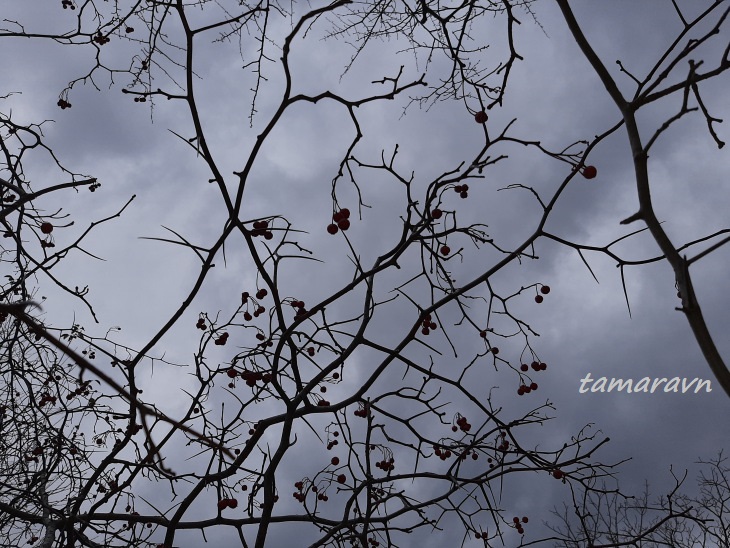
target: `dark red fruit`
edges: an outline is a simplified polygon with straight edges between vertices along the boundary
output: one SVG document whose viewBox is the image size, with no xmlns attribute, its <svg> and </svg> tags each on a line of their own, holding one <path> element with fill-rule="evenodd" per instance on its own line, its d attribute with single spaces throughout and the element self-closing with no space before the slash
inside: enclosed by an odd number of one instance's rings
<svg viewBox="0 0 730 548">
<path fill-rule="evenodd" d="M 549 293 L 551 289 L 550 288 L 549 286 L 545 285 L 544 285 L 540 288 L 540 292 L 545 295 Z"/>
<path fill-rule="evenodd" d="M 535 296 L 535 302 L 538 303 L 538 304 L 543 302 L 544 298 L 542 295 L 539 295 Z"/>
<path fill-rule="evenodd" d="M 336 234 L 337 233 L 339 229 L 337 225 L 338 224 L 331 223 L 333 224 L 328 225 L 327 230 L 328 233 L 332 235 Z"/>
<path fill-rule="evenodd" d="M 488 115 L 484 111 L 480 111 L 475 114 L 475 119 L 476 123 L 480 124 L 484 124 L 488 119 Z"/>
<path fill-rule="evenodd" d="M 52 224 L 48 222 L 45 222 L 41 224 L 41 232 L 44 234 L 49 234 L 53 231 L 53 227 L 54 228 Z"/>
<path fill-rule="evenodd" d="M 443 245 L 440 249 L 441 254 L 444 256 L 448 256 L 451 250 L 450 249 L 447 245 Z"/>
<path fill-rule="evenodd" d="M 431 215 L 433 219 L 437 219 L 441 218 L 443 213 L 441 209 L 435 208 L 431 213 Z"/>
<path fill-rule="evenodd" d="M 583 176 L 587 179 L 591 179 L 596 177 L 597 173 L 597 168 L 594 166 L 585 166 L 582 172 Z"/>
</svg>

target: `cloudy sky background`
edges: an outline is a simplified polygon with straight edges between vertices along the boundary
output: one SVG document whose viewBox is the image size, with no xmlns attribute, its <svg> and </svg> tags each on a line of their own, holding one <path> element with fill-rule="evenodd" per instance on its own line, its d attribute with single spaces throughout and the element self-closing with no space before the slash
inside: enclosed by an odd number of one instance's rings
<svg viewBox="0 0 730 548">
<path fill-rule="evenodd" d="M 69 169 L 98 177 L 103 186 L 95 193 L 66 194 L 67 201 L 42 203 L 49 211 L 61 206 L 77 221 L 73 227 L 53 232 L 57 242 L 72 242 L 92 221 L 115 213 L 133 194 L 137 197 L 120 218 L 96 228 L 84 248 L 105 259 L 102 263 L 76 252 L 54 272 L 71 285 L 90 285 L 98 326 L 79 302 L 58 294 L 47 280 L 39 279 L 48 320 L 62 326 L 78 320 L 99 337 L 114 325 L 122 328 L 111 339 L 138 349 L 159 329 L 185 297 L 200 268 L 192 251 L 139 237 L 170 237 L 163 225 L 206 247 L 221 232 L 226 216 L 218 190 L 194 152 L 168 130 L 192 137 L 190 118 L 179 102 L 160 100 L 140 106 L 120 93 L 126 77 L 98 78 L 99 91 L 77 85 L 70 97 L 73 108 L 61 112 L 55 104 L 67 81 L 88 71 L 91 49 L 17 40 L 0 51 L 4 91 L 23 91 L 2 102 L 17 123 L 53 119 L 43 128 L 48 144 Z M 697 458 L 710 459 L 728 445 L 728 398 L 713 379 L 678 305 L 671 268 L 663 261 L 625 270 L 632 317 L 628 315 L 617 267 L 607 256 L 585 254 L 600 281 L 597 285 L 575 251 L 543 239 L 535 249 L 541 258 L 495 275 L 493 285 L 505 295 L 538 281 L 553 289 L 540 306 L 527 291 L 513 310 L 542 335 L 531 342 L 550 369 L 535 376 L 541 389 L 518 400 L 516 374 L 507 368 L 484 369 L 484 392 L 511 417 L 549 400 L 556 406 L 555 420 L 533 431 L 532 445 L 550 446 L 568 439 L 590 422 L 612 439 L 596 457 L 606 463 L 631 458 L 619 471 L 624 490 L 639 493 L 646 479 L 657 496 L 671 487 L 669 467 L 690 471 L 687 487 L 693 487 Z M 331 216 L 331 181 L 355 131 L 345 108 L 329 100 L 317 104 L 301 103 L 288 110 L 270 136 L 249 178 L 242 219 L 281 214 L 304 233 L 300 241 L 325 263 L 289 263 L 284 292 L 314 304 L 352 276 L 345 241 L 324 232 Z M 514 66 L 503 108 L 491 110 L 488 128 L 493 137 L 514 117 L 511 135 L 540 142 L 554 151 L 607 130 L 620 116 L 572 39 L 553 1 L 531 5 L 542 29 L 521 9 L 514 43 L 524 60 Z M 676 245 L 727 227 L 730 204 L 727 182 L 730 163 L 726 150 L 718 151 L 699 116 L 683 118 L 652 152 L 649 165 L 656 211 Z M 353 155 L 372 164 L 399 144 L 396 165 L 402 174 L 415 173 L 416 187 L 422 190 L 433 177 L 471 160 L 483 144 L 483 132 L 460 102 L 438 103 L 427 111 L 413 105 L 400 117 L 408 101 L 406 93 L 395 100 L 371 103 L 356 111 L 365 136 Z M 211 148 L 232 190 L 256 137 L 279 105 L 283 81 L 278 64 L 267 63 L 252 129 L 249 125 L 251 74 L 242 71 L 237 44 L 210 44 L 202 39 L 196 65 L 198 102 Z M 587 162 L 598 167 L 597 179 L 574 178 L 559 201 L 546 229 L 567 240 L 601 246 L 640 226 L 620 227 L 619 221 L 635 212 L 637 204 L 628 144 L 622 128 L 595 149 Z M 507 249 L 531 234 L 541 211 L 527 191 L 496 191 L 510 184 L 527 184 L 549 197 L 568 173 L 568 166 L 514 144 L 503 151 L 511 157 L 486 172 L 483 182 L 471 181 L 469 200 L 449 196 L 448 209 L 458 208 L 459 218 L 488 223 L 490 236 Z M 575 2 L 575 17 L 613 75 L 618 75 L 616 59 L 641 77 L 680 30 L 676 16 L 665 1 L 640 2 Z M 421 74 L 410 54 L 391 55 L 406 42 L 375 43 L 341 82 L 340 75 L 352 52 L 343 41 L 318 41 L 327 24 L 322 19 L 306 42 L 297 39 L 292 56 L 294 93 L 317 93 L 329 89 L 351 100 L 384 90 L 372 80 L 394 76 L 403 63 L 405 82 Z M 152 353 L 177 363 L 190 364 L 200 334 L 193 328 L 199 311 L 230 316 L 243 289 L 253 293 L 256 272 L 234 245 L 217 263 L 195 303 Z M 344 181 L 338 187 L 338 200 L 354 212 L 350 238 L 366 266 L 396 241 L 405 201 L 402 185 L 379 174 L 358 173 L 365 207 L 359 220 L 354 189 Z M 723 357 L 730 356 L 730 298 L 727 281 L 730 252 L 726 247 L 693 267 L 696 291 Z M 580 381 L 588 372 L 594 377 L 699 377 L 714 381 L 710 394 L 578 394 Z M 539 523 L 567 492 L 562 484 L 516 478 L 504 506 Z M 187 406 L 178 389 L 193 387 L 179 369 L 158 364 L 152 374 L 139 377 L 146 398 L 173 415 Z M 10 2 L 7 18 L 27 21 L 29 29 L 69 28 L 73 15 L 57 6 Z M 463 265 L 450 262 L 458 281 L 491 266 L 497 255 L 486 250 L 476 254 L 466 239 L 450 245 L 467 249 Z M 702 86 L 704 100 L 714 117 L 729 119 L 726 76 Z M 483 343 L 476 335 L 455 329 L 456 359 L 442 340 L 445 361 L 457 367 Z M 413 313 L 400 299 L 375 327 L 374 336 L 393 341 L 392 331 Z M 491 67 L 504 52 L 502 21 L 499 16 L 473 32 L 495 37 L 482 61 Z M 649 108 L 641 118 L 644 139 L 678 107 L 680 96 Z M 613 249 L 625 258 L 654 257 L 659 251 L 647 235 L 638 235 Z M 40 155 L 24 166 L 38 186 L 60 181 L 57 174 Z M 358 383 L 358 368 L 367 368 L 367 356 L 356 356 L 354 371 L 331 395 L 331 401 Z M 498 343 L 505 357 L 519 363 L 519 341 Z M 437 58 L 425 80 L 435 83 L 449 65 Z M 291 530 L 272 530 L 271 546 L 284 546 Z M 406 273 L 385 278 L 379 296 L 407 278 Z M 422 546 L 441 546 L 447 532 L 420 540 Z M 325 451 L 309 439 L 300 449 L 317 456 Z M 116 61 L 131 57 L 109 47 L 101 52 Z M 224 362 L 232 355 L 216 347 L 209 360 Z M 208 537 L 227 547 L 228 531 L 217 531 Z M 728 40 L 726 28 L 715 45 L 721 52 Z M 273 32 L 286 33 L 288 22 L 277 20 Z M 199 537 L 180 532 L 178 546 Z M 619 77 L 623 92 L 630 93 L 633 83 Z M 730 140 L 726 124 L 718 126 L 721 139 Z M 284 483 L 282 499 L 289 505 L 289 483 Z M 710 67 L 718 50 L 705 49 Z M 682 5 L 697 10 L 705 1 Z M 295 482 L 302 474 L 292 469 L 290 480 Z M 331 313 L 348 314 L 344 305 Z"/>
</svg>

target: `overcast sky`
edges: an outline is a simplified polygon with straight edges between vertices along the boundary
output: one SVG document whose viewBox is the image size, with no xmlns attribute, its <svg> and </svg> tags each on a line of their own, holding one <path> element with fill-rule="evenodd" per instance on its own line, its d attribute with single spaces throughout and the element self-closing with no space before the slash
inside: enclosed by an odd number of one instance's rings
<svg viewBox="0 0 730 548">
<path fill-rule="evenodd" d="M 120 92 L 129 79 L 97 77 L 98 90 L 78 84 L 68 98 L 74 107 L 61 112 L 55 102 L 68 81 L 88 71 L 92 50 L 17 39 L 1 48 L 2 92 L 23 92 L 3 100 L 1 110 L 18 122 L 52 119 L 43 129 L 48 143 L 68 169 L 98 177 L 103 186 L 98 192 L 67 193 L 43 204 L 50 211 L 62 206 L 75 220 L 74 226 L 53 233 L 57 242 L 71 242 L 93 221 L 113 214 L 134 194 L 136 198 L 122 216 L 95 229 L 84 247 L 104 262 L 76 252 L 54 272 L 71 285 L 89 285 L 98 325 L 81 304 L 58 293 L 47 278 L 38 280 L 47 319 L 63 326 L 81 320 L 89 333 L 102 337 L 114 325 L 122 329 L 109 337 L 133 348 L 143 346 L 179 306 L 199 273 L 199 259 L 188 249 L 139 237 L 170 237 L 165 225 L 205 248 L 219 235 L 227 216 L 218 190 L 196 153 L 169 130 L 192 137 L 190 118 L 181 102 L 160 100 L 140 105 Z M 540 306 L 527 291 L 512 309 L 541 335 L 531 341 L 549 370 L 535 375 L 540 390 L 518 399 L 516 374 L 508 368 L 486 369 L 480 380 L 495 405 L 514 418 L 549 399 L 555 419 L 533 433 L 532 446 L 567 441 L 588 423 L 612 439 L 595 457 L 605 463 L 632 458 L 620 468 L 620 482 L 627 492 L 637 493 L 648 479 L 656 496 L 671 488 L 669 468 L 690 469 L 688 488 L 694 485 L 697 458 L 710 459 L 727 446 L 729 401 L 710 371 L 678 306 L 672 270 L 664 261 L 625 269 L 630 318 L 614 261 L 598 254 L 585 254 L 600 283 L 596 282 L 575 251 L 542 238 L 534 250 L 541 259 L 505 269 L 493 278 L 494 287 L 506 296 L 536 281 L 552 287 Z M 291 262 L 282 276 L 287 293 L 314 305 L 350 279 L 353 270 L 343 238 L 325 233 L 331 214 L 331 182 L 356 131 L 345 108 L 331 101 L 300 104 L 286 111 L 265 144 L 248 182 L 242 219 L 281 214 L 304 233 L 299 241 L 325 262 Z M 517 8 L 516 49 L 525 58 L 514 66 L 503 107 L 492 109 L 487 127 L 495 136 L 515 117 L 510 133 L 557 151 L 576 141 L 593 138 L 621 120 L 618 112 L 571 37 L 554 2 L 540 0 L 531 5 L 539 25 L 523 10 Z M 649 165 L 656 212 L 675 245 L 728 227 L 730 157 L 714 145 L 702 117 L 693 116 L 679 122 L 652 151 Z M 355 111 L 364 134 L 353 155 L 364 162 L 378 163 L 382 149 L 388 157 L 398 143 L 397 168 L 421 190 L 436 176 L 472 160 L 485 141 L 482 131 L 462 102 L 437 103 L 427 110 L 408 104 L 408 93 L 393 100 L 371 103 Z M 210 145 L 231 190 L 255 141 L 280 102 L 283 81 L 278 50 L 271 49 L 273 62 L 266 64 L 252 128 L 249 124 L 252 76 L 243 69 L 237 42 L 212 44 L 202 40 L 196 61 L 198 102 Z M 574 178 L 560 199 L 545 229 L 569 241 L 601 246 L 641 226 L 618 224 L 638 209 L 631 157 L 623 128 L 598 145 L 587 161 L 599 169 L 596 179 Z M 459 218 L 487 224 L 489 234 L 504 248 L 514 247 L 534 230 L 540 211 L 532 195 L 524 190 L 497 190 L 511 184 L 529 185 L 550 197 L 570 168 L 515 143 L 502 151 L 510 156 L 471 184 L 469 199 L 448 196 L 447 209 L 458 208 Z M 664 0 L 574 3 L 575 14 L 590 41 L 627 94 L 633 89 L 630 79 L 620 77 L 615 60 L 642 77 L 680 30 L 679 21 Z M 403 50 L 406 42 L 374 43 L 342 81 L 340 76 L 353 51 L 344 40 L 318 40 L 329 27 L 322 18 L 307 39 L 294 41 L 292 57 L 294 93 L 319 93 L 328 89 L 352 100 L 389 89 L 371 81 L 394 76 L 404 64 L 404 81 L 418 78 L 425 65 Z M 199 312 L 230 316 L 243 289 L 253 293 L 255 273 L 237 238 L 218 258 L 207 283 L 180 323 L 151 352 L 178 364 L 191 364 L 200 332 L 193 328 Z M 349 235 L 364 264 L 370 264 L 399 238 L 399 219 L 406 207 L 402 184 L 364 169 L 358 175 L 365 207 L 360 220 L 355 189 L 346 179 L 338 184 L 338 200 L 354 213 Z M 727 247 L 694 266 L 695 288 L 722 356 L 730 357 L 730 293 L 727 281 L 730 253 Z M 579 393 L 580 380 L 589 373 L 594 377 L 710 379 L 712 393 Z M 568 492 L 560 482 L 518 480 L 504 507 L 541 522 Z M 179 390 L 195 386 L 185 370 L 156 364 L 154 371 L 139 378 L 146 398 L 170 413 L 183 412 L 188 402 Z M 71 10 L 9 1 L 10 18 L 44 30 L 72 24 Z M 492 266 L 500 256 L 454 239 L 453 249 L 464 247 L 466 258 L 449 262 L 458 283 Z M 413 310 L 402 298 L 387 308 L 371 335 L 383 342 L 399 340 Z M 476 334 L 454 329 L 457 358 L 444 339 L 437 339 L 443 361 L 459 368 L 484 344 Z M 702 87 L 704 102 L 716 118 L 730 119 L 726 75 Z M 657 246 L 645 233 L 618 245 L 614 251 L 631 260 L 657 256 Z M 640 119 L 644 139 L 676 110 L 680 96 L 650 108 Z M 488 67 L 505 52 L 500 15 L 471 34 L 494 33 L 493 47 L 481 54 Z M 41 156 L 25 166 L 39 187 L 61 178 Z M 346 394 L 365 376 L 368 355 L 363 354 L 330 399 Z M 519 363 L 521 340 L 500 340 L 501 356 Z M 414 269 L 385 278 L 375 293 L 382 299 Z M 302 477 L 293 462 L 283 474 L 283 498 L 290 504 L 289 485 Z M 445 76 L 449 64 L 436 57 L 425 79 L 430 84 Z M 705 50 L 708 67 L 727 43 L 726 27 L 713 48 Z M 271 530 L 270 546 L 289 546 L 290 530 Z M 333 318 L 361 301 L 361 292 L 332 307 Z M 443 546 L 449 530 L 420 539 L 421 546 Z M 306 438 L 296 456 L 322 453 L 315 440 Z M 227 530 L 209 534 L 222 547 L 237 545 Z M 101 49 L 114 62 L 130 58 L 129 50 Z M 282 36 L 290 22 L 272 17 L 273 36 Z M 225 363 L 232 355 L 216 347 L 209 361 Z M 177 546 L 193 546 L 197 535 L 180 533 Z M 730 140 L 727 125 L 718 125 L 719 138 Z M 163 77 L 152 86 L 176 91 Z M 689 10 L 708 2 L 683 2 Z"/>
</svg>

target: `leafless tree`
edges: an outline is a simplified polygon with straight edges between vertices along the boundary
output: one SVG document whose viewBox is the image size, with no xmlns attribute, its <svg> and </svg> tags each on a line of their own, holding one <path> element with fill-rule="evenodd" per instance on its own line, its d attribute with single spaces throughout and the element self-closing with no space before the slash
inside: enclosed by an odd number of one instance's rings
<svg viewBox="0 0 730 548">
<path fill-rule="evenodd" d="M 532 18 L 531 2 L 468 2 L 447 6 L 427 0 L 399 3 L 337 1 L 317 7 L 263 2 L 61 0 L 58 32 L 34 30 L 34 20 L 4 20 L 0 35 L 4 42 L 43 41 L 94 52 L 92 65 L 59 92 L 60 111 L 74 107 L 79 86 L 123 83 L 121 99 L 152 107 L 175 105 L 191 120 L 187 133 L 177 135 L 205 167 L 227 216 L 220 232 L 207 243 L 174 229 L 167 237 L 148 236 L 159 245 L 179 246 L 200 258 L 200 272 L 181 302 L 139 348 L 124 345 L 114 331 L 98 334 L 80 323 L 65 328 L 46 324 L 41 307 L 46 286 L 73 296 L 95 318 L 87 287 L 57 276 L 57 265 L 92 254 L 83 247 L 87 234 L 123 214 L 133 197 L 63 246 L 74 221 L 59 206 L 85 190 L 103 194 L 103 174 L 88 176 L 68 171 L 44 142 L 42 125 L 7 113 L 1 115 L 3 248 L 0 451 L 0 542 L 5 546 L 185 546 L 187 532 L 234 531 L 241 546 L 265 546 L 277 530 L 295 531 L 303 546 L 404 546 L 411 535 L 446 527 L 456 543 L 478 538 L 487 546 L 526 538 L 527 519 L 514 521 L 501 504 L 503 489 L 516 474 L 537 474 L 587 497 L 611 495 L 599 482 L 612 477 L 614 466 L 597 461 L 595 451 L 607 441 L 588 429 L 548 447 L 534 441 L 533 427 L 549 420 L 553 407 L 548 401 L 523 414 L 509 415 L 494 404 L 484 379 L 496 371 L 509 376 L 519 397 L 539 397 L 539 376 L 551 374 L 535 345 L 536 330 L 515 311 L 523 300 L 543 302 L 551 288 L 541 281 L 503 291 L 493 282 L 517 264 L 539 258 L 536 249 L 546 238 L 573 248 L 583 259 L 588 250 L 610 256 L 622 268 L 667 260 L 675 270 L 683 310 L 717 379 L 730 395 L 730 377 L 708 333 L 689 277 L 689 267 L 728 241 L 728 229 L 678 246 L 669 240 L 653 212 L 646 169 L 649 149 L 682 117 L 698 111 L 719 147 L 714 118 L 702 100 L 702 85 L 729 68 L 728 49 L 707 67 L 689 57 L 726 32 L 727 2 L 717 1 L 691 21 L 674 5 L 684 29 L 647 75 L 638 77 L 620 65 L 637 90 L 628 100 L 582 34 L 566 0 L 557 0 L 567 25 L 618 106 L 616 122 L 592 138 L 554 150 L 518 134 L 511 123 L 495 128 L 488 115 L 508 94 L 512 66 L 521 59 L 513 31 L 522 17 Z M 333 241 L 344 241 L 351 271 L 332 268 L 327 295 L 309 294 L 291 278 L 321 275 L 307 269 L 318 260 L 293 217 L 297 205 L 282 199 L 255 211 L 245 198 L 259 182 L 254 170 L 268 141 L 287 111 L 324 102 L 338 105 L 353 134 L 327 187 L 313 189 L 332 203 L 332 217 L 321 224 Z M 645 222 L 661 253 L 635 262 L 618 256 L 612 247 L 630 234 L 600 248 L 566 240 L 545 228 L 556 204 L 572 181 L 598 175 L 588 158 L 595 147 L 617 131 L 627 131 L 636 167 L 639 211 L 623 222 Z M 440 101 L 459 101 L 484 132 L 481 149 L 426 182 L 400 161 L 398 146 L 373 158 L 358 148 L 363 135 L 360 107 L 410 96 L 409 108 L 428 108 Z M 516 246 L 492 239 L 483 220 L 463 221 L 458 208 L 509 151 L 527 148 L 564 167 L 564 178 L 549 191 L 517 184 L 506 188 L 533 196 L 541 211 L 533 232 Z M 225 172 L 200 104 L 198 73 L 205 61 L 197 51 L 236 42 L 251 83 L 249 122 L 259 132 L 231 177 Z M 312 36 L 355 46 L 348 72 L 371 43 L 384 37 L 408 40 L 408 50 L 427 61 L 415 78 L 405 68 L 390 74 L 370 65 L 373 87 L 356 95 L 326 88 L 313 94 L 296 92 L 292 55 Z M 398 184 L 392 200 L 400 209 L 399 231 L 372 255 L 351 236 L 369 206 L 368 177 Z M 138 379 L 153 366 L 180 370 L 195 378 L 195 390 L 176 394 L 186 410 L 174 416 L 144 396 Z M 257 275 L 250 287 L 241 287 L 226 310 L 209 310 L 197 297 L 232 257 Z M 639 109 L 673 96 L 682 97 L 681 108 L 643 143 L 636 118 Z M 187 323 L 198 328 L 199 341 L 187 364 L 165 360 L 164 337 Z M 502 24 L 504 57 L 484 63 L 488 44 L 474 28 L 493 20 Z M 27 176 L 27 166 L 43 153 L 57 169 L 56 183 Z M 278 105 L 264 116 L 259 108 L 263 93 L 280 97 Z M 159 498 L 152 502 L 138 495 L 141 486 L 155 484 Z M 460 264 L 475 258 L 486 266 L 474 276 Z M 669 83 L 686 60 L 689 68 L 679 83 Z M 643 522 L 629 533 L 638 539 L 647 532 Z M 300 448 L 320 444 L 303 459 Z M 685 515 L 669 506 L 667 519 Z M 465 337 L 480 345 L 460 348 Z M 395 329 L 382 330 L 395 317 Z"/>
</svg>

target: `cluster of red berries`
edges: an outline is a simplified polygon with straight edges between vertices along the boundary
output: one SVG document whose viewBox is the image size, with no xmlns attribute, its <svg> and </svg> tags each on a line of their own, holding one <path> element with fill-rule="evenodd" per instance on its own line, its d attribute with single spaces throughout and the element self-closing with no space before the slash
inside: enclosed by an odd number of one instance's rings
<svg viewBox="0 0 730 548">
<path fill-rule="evenodd" d="M 392 471 L 395 467 L 394 463 L 394 459 L 392 456 L 391 458 L 382 460 L 375 463 L 376 467 L 386 472 Z"/>
<path fill-rule="evenodd" d="M 442 448 L 441 446 L 434 444 L 433 449 L 434 447 L 434 454 L 438 457 L 443 461 L 452 456 L 452 451 L 446 448 Z"/>
<path fill-rule="evenodd" d="M 73 3 L 72 0 L 62 0 L 62 5 L 63 9 L 67 9 L 69 8 L 75 11 L 76 7 Z"/>
<path fill-rule="evenodd" d="M 488 119 L 488 116 L 484 110 L 477 112 L 475 115 L 475 119 L 476 123 L 480 124 L 484 124 Z"/>
<path fill-rule="evenodd" d="M 101 31 L 98 31 L 96 35 L 95 34 L 92 40 L 96 43 L 100 45 L 104 45 L 110 41 L 110 38 L 106 37 L 107 36 L 102 35 Z"/>
<path fill-rule="evenodd" d="M 307 495 L 303 492 L 304 486 L 304 482 L 299 481 L 294 484 L 297 491 L 293 492 L 293 496 L 298 502 L 304 503 Z M 319 493 L 317 497 L 319 501 L 320 500 L 324 501 L 328 500 L 328 497 L 322 493 Z M 313 484 L 312 491 L 316 493 L 318 490 Z"/>
<path fill-rule="evenodd" d="M 320 399 L 317 403 L 317 406 L 324 407 L 330 406 L 331 404 L 331 402 L 330 401 L 323 398 L 324 399 Z"/>
<path fill-rule="evenodd" d="M 464 432 L 468 432 L 471 428 L 471 424 L 467 422 L 469 421 L 464 416 L 460 416 L 456 421 L 456 425 L 452 425 L 452 431 L 456 433 L 459 428 Z"/>
<path fill-rule="evenodd" d="M 431 314 L 427 314 L 422 321 L 421 325 L 422 325 L 421 333 L 424 335 L 429 335 L 430 331 L 433 331 L 437 329 L 437 325 L 434 321 L 433 323 Z"/>
<path fill-rule="evenodd" d="M 522 517 L 522 520 L 518 517 L 514 517 L 513 520 L 514 526 L 519 534 L 524 534 L 524 530 L 522 524 L 524 523 L 528 523 L 528 520 L 529 521 L 527 517 Z"/>
<path fill-rule="evenodd" d="M 538 383 L 533 382 L 528 385 L 524 384 L 524 383 L 519 386 L 517 392 L 519 396 L 529 393 L 538 389 Z M 531 368 L 535 371 L 543 371 L 547 369 L 547 364 L 535 361 L 532 361 Z M 529 368 L 527 364 L 522 364 L 520 368 L 522 372 L 527 372 Z"/>
<path fill-rule="evenodd" d="M 299 318 L 305 316 L 308 312 L 303 301 L 294 300 L 290 303 L 292 307 L 297 309 L 295 314 L 295 318 Z M 311 348 L 310 356 L 314 354 L 314 350 L 315 349 Z"/>
<path fill-rule="evenodd" d="M 462 199 L 466 199 L 468 196 L 468 192 L 469 188 L 467 184 L 463 184 L 461 185 L 456 185 L 454 188 L 455 192 L 459 194 Z"/>
<path fill-rule="evenodd" d="M 519 386 L 518 391 L 517 389 L 517 394 L 521 396 L 532 391 L 537 391 L 538 387 L 537 383 L 533 382 L 529 385 L 523 384 Z"/>
<path fill-rule="evenodd" d="M 253 317 L 258 317 L 258 316 L 266 312 L 266 308 L 260 305 L 254 310 L 253 315 L 248 311 L 244 312 L 244 319 L 247 321 L 251 321 Z M 256 294 L 257 298 L 262 299 L 268 294 L 267 290 L 262 288 Z M 247 304 L 248 300 L 250 296 L 248 292 L 242 292 L 242 304 Z"/>
<path fill-rule="evenodd" d="M 370 414 L 369 407 L 366 405 L 360 405 L 362 406 L 354 411 L 355 416 L 362 417 L 360 418 L 365 418 L 369 416 Z"/>
<path fill-rule="evenodd" d="M 332 218 L 333 222 L 327 228 L 328 233 L 332 235 L 336 234 L 340 230 L 345 231 L 349 229 L 350 225 L 349 216 L 350 218 L 350 212 L 348 208 L 344 208 L 339 211 L 333 214 Z"/>
<path fill-rule="evenodd" d="M 141 103 L 146 102 L 146 97 L 142 96 L 140 97 L 136 97 L 134 98 L 134 102 L 136 102 Z"/>
<path fill-rule="evenodd" d="M 329 441 L 327 445 L 327 450 L 332 450 L 333 447 L 337 445 L 338 445 L 338 440 L 336 439 Z"/>
<path fill-rule="evenodd" d="M 214 344 L 217 345 L 222 346 L 226 344 L 228 339 L 229 335 L 226 331 L 219 336 L 219 337 L 215 339 Z"/>
<path fill-rule="evenodd" d="M 543 302 L 544 298 L 543 295 L 546 295 L 550 293 L 550 287 L 546 285 L 542 285 L 540 288 L 540 292 L 541 294 L 536 295 L 535 298 L 535 302 L 539 304 Z"/>
<path fill-rule="evenodd" d="M 125 28 L 125 32 L 127 33 L 131 33 L 134 32 L 134 28 L 130 26 L 128 26 Z"/>
<path fill-rule="evenodd" d="M 206 329 L 206 325 L 205 320 L 203 317 L 199 317 L 198 321 L 197 319 L 196 328 L 197 328 L 201 330 L 205 330 Z"/>
<path fill-rule="evenodd" d="M 235 509 L 238 505 L 237 499 L 233 498 L 225 498 L 218 501 L 217 506 L 220 511 L 226 508 L 230 508 Z"/>
<path fill-rule="evenodd" d="M 537 361 L 533 361 L 531 365 L 531 368 L 535 371 L 543 371 L 547 369 L 547 364 L 538 362 Z M 520 369 L 524 372 L 528 371 L 529 368 L 527 364 L 522 364 Z"/>
<path fill-rule="evenodd" d="M 253 371 L 245 370 L 240 373 L 240 377 L 245 381 L 247 386 L 254 387 L 257 381 L 260 381 L 264 384 L 268 384 L 271 380 L 272 377 L 270 372 L 265 373 L 258 371 Z"/>
<path fill-rule="evenodd" d="M 253 229 L 251 232 L 252 237 L 263 236 L 267 240 L 273 239 L 273 234 L 268 228 L 268 221 L 263 220 L 253 222 Z"/>
<path fill-rule="evenodd" d="M 55 404 L 57 400 L 56 396 L 51 396 L 49 393 L 43 392 L 40 399 L 37 404 L 41 407 L 48 403 L 52 404 L 53 405 Z"/>
<path fill-rule="evenodd" d="M 71 103 L 70 103 L 64 99 L 59 99 L 59 102 L 58 100 L 57 105 L 63 110 L 67 109 L 65 108 L 70 108 L 72 107 Z"/>
</svg>

